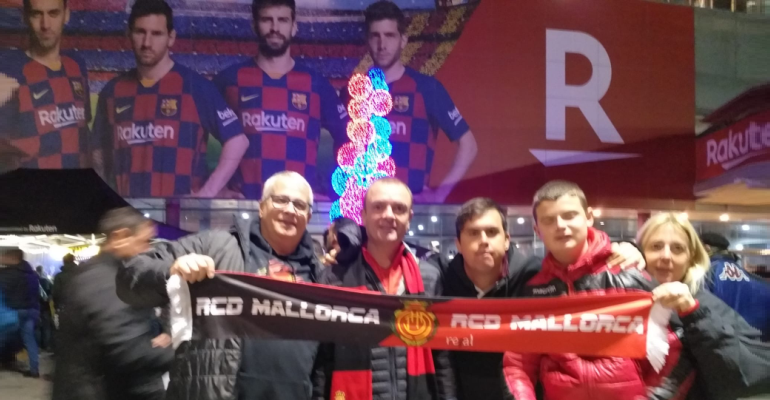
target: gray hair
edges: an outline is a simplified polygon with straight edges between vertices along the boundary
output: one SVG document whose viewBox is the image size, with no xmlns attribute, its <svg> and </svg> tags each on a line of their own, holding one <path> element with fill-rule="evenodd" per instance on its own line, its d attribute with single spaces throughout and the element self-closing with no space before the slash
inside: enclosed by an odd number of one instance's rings
<svg viewBox="0 0 770 400">
<path fill-rule="evenodd" d="M 313 205 L 313 191 L 307 180 L 299 173 L 292 171 L 282 171 L 272 175 L 264 184 L 263 187 L 261 202 L 267 200 L 273 193 L 275 184 L 279 181 L 292 181 L 300 184 L 306 187 L 309 193 L 309 199 L 308 204 Z"/>
</svg>

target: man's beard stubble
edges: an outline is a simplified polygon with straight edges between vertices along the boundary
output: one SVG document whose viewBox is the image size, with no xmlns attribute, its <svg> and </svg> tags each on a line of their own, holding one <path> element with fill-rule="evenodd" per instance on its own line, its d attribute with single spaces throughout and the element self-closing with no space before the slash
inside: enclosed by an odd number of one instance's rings
<svg viewBox="0 0 770 400">
<path fill-rule="evenodd" d="M 280 47 L 276 48 L 271 47 L 264 36 L 259 37 L 258 41 L 259 49 L 259 53 L 267 57 L 276 57 L 284 55 L 288 50 L 291 44 L 291 37 L 287 38 L 282 36 L 284 41 Z"/>
</svg>

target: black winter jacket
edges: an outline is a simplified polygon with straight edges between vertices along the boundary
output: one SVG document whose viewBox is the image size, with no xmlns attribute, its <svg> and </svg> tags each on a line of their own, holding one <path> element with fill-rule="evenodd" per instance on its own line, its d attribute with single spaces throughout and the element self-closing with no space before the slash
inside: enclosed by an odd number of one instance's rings
<svg viewBox="0 0 770 400">
<path fill-rule="evenodd" d="M 123 262 L 108 253 L 102 253 L 78 267 L 64 293 L 69 305 L 60 315 L 60 328 L 57 335 L 56 371 L 54 375 L 53 400 L 137 400 L 162 399 L 164 393 L 161 375 L 170 369 L 173 356 L 173 348 L 153 348 L 151 342 L 155 335 L 152 323 L 155 318 L 154 309 L 147 307 L 133 307 L 121 301 L 116 294 L 116 276 Z"/>
<path fill-rule="evenodd" d="M 66 288 L 74 275 L 78 265 L 71 263 L 65 263 L 61 268 L 60 272 L 54 277 L 54 282 L 52 296 L 56 310 L 60 310 L 64 308 L 67 300 L 64 295 Z"/>
<path fill-rule="evenodd" d="M 770 343 L 760 341 L 761 333 L 746 322 L 739 314 L 710 292 L 702 289 L 695 297 L 699 302 L 698 308 L 693 312 L 680 318 L 684 328 L 684 344 L 695 360 L 697 373 L 697 385 L 702 399 L 719 400 L 733 400 L 739 398 L 770 393 Z"/>
<path fill-rule="evenodd" d="M 4 294 L 7 307 L 16 310 L 39 310 L 40 306 L 40 288 L 39 277 L 28 262 L 22 261 L 21 263 L 4 267 L 0 267 L 0 289 Z"/>
<path fill-rule="evenodd" d="M 366 239 L 365 232 L 354 224 L 336 226 L 338 239 L 342 251 L 337 257 L 338 265 L 326 268 L 321 275 L 319 283 L 333 286 L 348 287 L 358 284 L 358 279 L 350 279 L 361 274 L 365 277 L 366 286 L 368 290 L 385 293 L 384 289 L 372 268 L 364 259 L 361 249 Z M 371 351 L 372 391 L 372 400 L 407 400 L 407 352 L 405 347 L 373 347 Z M 334 400 L 334 394 L 329 393 L 331 376 L 335 364 L 334 360 L 335 344 L 327 343 L 321 345 L 314 384 L 314 399 Z M 455 399 L 452 372 L 445 352 L 434 351 L 435 381 L 430 389 L 434 399 Z M 435 279 L 427 279 L 422 277 L 426 296 L 437 296 Z M 425 270 L 434 270 L 424 259 L 420 264 L 421 275 Z"/>
<path fill-rule="evenodd" d="M 210 340 L 194 340 L 184 343 L 177 349 L 167 394 L 167 400 L 217 399 L 226 400 L 246 399 L 295 400 L 310 399 L 312 390 L 311 377 L 318 346 L 316 342 L 242 339 Z M 308 282 L 315 282 L 321 266 L 313 251 L 313 242 L 307 232 L 294 253 L 286 257 L 276 255 L 261 235 L 259 219 L 247 220 L 236 218 L 236 224 L 228 231 L 206 231 L 181 238 L 177 241 L 159 244 L 149 258 L 140 256 L 125 268 L 119 279 L 119 294 L 127 303 L 160 306 L 168 303 L 165 284 L 170 266 L 177 257 L 192 253 L 206 255 L 214 259 L 217 270 L 267 275 L 270 260 L 276 260 L 292 269 L 296 277 Z"/>
<path fill-rule="evenodd" d="M 462 351 L 449 351 L 448 353 L 456 386 L 457 398 L 461 400 L 487 399 L 494 400 L 503 398 L 503 384 L 500 373 L 503 354 L 497 353 Z M 465 272 L 463 256 L 459 254 L 450 262 L 443 258 L 437 259 L 435 263 L 420 263 L 421 270 L 426 291 L 439 296 L 454 297 L 479 298 L 479 292 Z M 541 270 L 542 259 L 538 257 L 526 257 L 511 247 L 508 253 L 508 269 L 506 274 L 500 277 L 493 288 L 483 295 L 482 298 L 508 298 L 515 297 L 529 280 Z M 451 379 L 451 374 L 442 375 Z M 445 387 L 451 383 L 440 383 Z"/>
</svg>

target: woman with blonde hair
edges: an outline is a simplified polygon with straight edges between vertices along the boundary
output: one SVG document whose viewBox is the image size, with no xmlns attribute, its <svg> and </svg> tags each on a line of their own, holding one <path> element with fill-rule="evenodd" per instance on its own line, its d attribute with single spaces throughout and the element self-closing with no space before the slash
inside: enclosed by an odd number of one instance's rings
<svg viewBox="0 0 770 400">
<path fill-rule="evenodd" d="M 638 232 L 637 241 L 646 259 L 648 273 L 661 284 L 653 292 L 654 299 L 678 313 L 684 327 L 683 343 L 695 359 L 698 375 L 698 385 L 703 398 L 715 400 L 733 400 L 737 398 L 770 392 L 770 343 L 760 342 L 761 333 L 750 325 L 736 312 L 707 290 L 706 285 L 710 263 L 708 255 L 693 226 L 684 215 L 676 213 L 660 213 L 649 219 Z"/>
</svg>

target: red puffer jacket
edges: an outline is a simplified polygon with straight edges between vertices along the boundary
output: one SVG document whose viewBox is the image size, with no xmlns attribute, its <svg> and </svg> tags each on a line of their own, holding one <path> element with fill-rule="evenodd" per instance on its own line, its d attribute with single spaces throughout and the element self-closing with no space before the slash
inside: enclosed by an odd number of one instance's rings
<svg viewBox="0 0 770 400">
<path fill-rule="evenodd" d="M 674 331 L 669 334 L 670 349 L 665 365 L 660 372 L 655 372 L 648 361 L 623 358 L 585 357 L 574 354 L 527 354 L 506 352 L 503 361 L 503 371 L 509 397 L 518 400 L 536 400 L 534 385 L 539 381 L 543 384 L 545 400 L 612 400 L 685 399 L 694 378 L 694 371 L 690 360 L 682 354 L 682 345 Z M 627 291 L 651 291 L 654 285 L 643 273 L 633 268 L 625 271 L 609 268 L 605 262 L 611 254 L 610 240 L 605 233 L 590 228 L 588 233 L 589 249 L 581 259 L 566 268 L 560 267 L 550 253 L 544 261 L 542 271 L 528 282 L 522 295 L 526 297 L 576 296 L 589 294 L 621 293 Z"/>
</svg>

